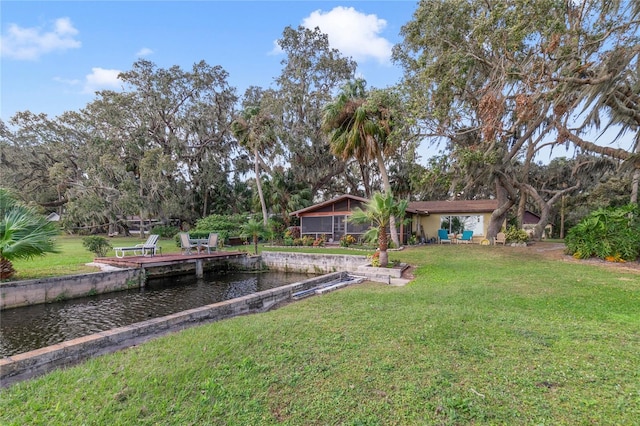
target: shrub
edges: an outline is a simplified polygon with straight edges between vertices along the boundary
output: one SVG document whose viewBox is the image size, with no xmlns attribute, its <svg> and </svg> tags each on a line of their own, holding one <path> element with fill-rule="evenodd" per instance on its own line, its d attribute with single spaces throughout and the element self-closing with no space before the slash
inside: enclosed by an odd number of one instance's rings
<svg viewBox="0 0 640 426">
<path fill-rule="evenodd" d="M 98 257 L 105 257 L 108 251 L 112 250 L 112 246 L 108 240 L 103 237 L 99 236 L 90 236 L 83 238 L 82 243 L 84 247 L 93 253 Z"/>
<path fill-rule="evenodd" d="M 522 229 L 518 229 L 516 226 L 511 226 L 506 230 L 505 234 L 507 242 L 512 242 L 519 243 L 528 242 L 529 236 L 526 231 Z"/>
<path fill-rule="evenodd" d="M 356 238 L 349 234 L 347 234 L 340 238 L 340 246 L 344 247 L 348 247 L 356 243 Z"/>
<path fill-rule="evenodd" d="M 222 215 L 214 214 L 198 220 L 194 231 L 201 231 L 210 232 L 225 231 L 229 232 L 229 235 L 238 235 L 240 231 L 241 226 L 246 223 L 248 219 L 246 214 Z"/>
<path fill-rule="evenodd" d="M 380 257 L 380 253 L 381 252 L 377 251 L 372 255 L 368 255 L 367 257 L 369 261 L 370 260 L 372 268 L 373 267 L 380 267 L 381 265 L 379 257 Z"/>
<path fill-rule="evenodd" d="M 292 226 L 286 229 L 285 234 L 284 233 L 285 238 L 294 238 L 292 239 L 300 238 L 301 233 L 300 228 L 299 226 Z"/>
<path fill-rule="evenodd" d="M 623 207 L 611 208 L 613 207 L 599 209 L 591 213 L 575 226 L 570 229 L 565 240 L 567 254 L 580 259 L 595 257 L 611 261 L 626 261 L 635 260 L 640 254 L 640 208 L 636 205 L 631 204 Z"/>
</svg>

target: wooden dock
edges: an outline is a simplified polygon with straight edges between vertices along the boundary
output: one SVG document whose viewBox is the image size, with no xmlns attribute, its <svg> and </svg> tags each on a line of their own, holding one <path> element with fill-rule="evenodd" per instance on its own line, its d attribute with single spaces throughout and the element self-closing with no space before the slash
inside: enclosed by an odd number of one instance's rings
<svg viewBox="0 0 640 426">
<path fill-rule="evenodd" d="M 94 262 L 121 268 L 142 268 L 148 271 L 152 275 L 162 275 L 180 273 L 187 273 L 194 269 L 197 276 L 202 277 L 205 265 L 217 265 L 230 261 L 241 262 L 241 259 L 247 257 L 247 253 L 238 251 L 217 251 L 212 253 L 190 254 L 186 255 L 178 253 L 161 254 L 152 256 L 125 256 L 121 258 L 115 257 L 109 257 L 95 258 Z"/>
</svg>

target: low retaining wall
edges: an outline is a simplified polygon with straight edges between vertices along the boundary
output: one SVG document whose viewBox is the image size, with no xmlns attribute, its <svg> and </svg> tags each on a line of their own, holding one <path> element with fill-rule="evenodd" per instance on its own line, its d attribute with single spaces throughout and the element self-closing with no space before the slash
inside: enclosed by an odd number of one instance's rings
<svg viewBox="0 0 640 426">
<path fill-rule="evenodd" d="M 145 266 L 141 268 L 128 268 L 119 270 L 84 274 L 0 283 L 0 310 L 27 306 L 64 300 L 135 288 L 143 287 L 147 279 L 175 275 L 192 274 L 196 272 L 196 260 L 176 265 L 165 265 L 161 262 Z M 239 258 L 220 258 L 201 261 L 205 270 L 214 270 L 220 268 L 227 270 L 259 270 L 263 268 L 260 257 L 243 256 Z"/>
<path fill-rule="evenodd" d="M 73 298 L 122 290 L 144 286 L 145 276 L 144 269 L 124 269 L 116 271 L 91 273 L 87 274 L 10 282 L 0 284 L 0 310 L 68 299 Z"/>
<path fill-rule="evenodd" d="M 358 271 L 358 268 L 368 262 L 367 257 L 363 255 L 347 255 L 325 254 L 302 253 L 286 252 L 275 252 L 263 251 L 261 255 L 263 263 L 270 269 L 274 269 L 289 272 L 309 273 L 316 274 L 328 273 L 342 271 Z"/>
<path fill-rule="evenodd" d="M 136 345 L 153 338 L 190 327 L 245 314 L 263 312 L 281 303 L 293 300 L 292 295 L 344 276 L 344 273 L 336 273 L 308 279 L 300 282 L 213 304 L 158 318 L 68 341 L 40 349 L 0 359 L 0 386 L 5 387 L 19 381 L 28 379 L 48 372 L 60 367 L 73 365 L 90 357 L 110 353 L 129 346 Z"/>
</svg>

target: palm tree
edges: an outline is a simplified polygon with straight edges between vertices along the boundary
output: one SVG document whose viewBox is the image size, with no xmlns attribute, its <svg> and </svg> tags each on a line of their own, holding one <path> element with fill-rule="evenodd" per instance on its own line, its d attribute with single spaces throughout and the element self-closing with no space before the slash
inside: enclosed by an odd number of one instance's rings
<svg viewBox="0 0 640 426">
<path fill-rule="evenodd" d="M 391 193 L 392 189 L 384 161 L 384 154 L 388 154 L 391 149 L 388 139 L 392 129 L 392 99 L 385 91 L 377 91 L 367 94 L 365 89 L 366 83 L 364 79 L 357 79 L 346 84 L 334 101 L 325 107 L 323 119 L 323 129 L 330 134 L 330 146 L 333 153 L 344 160 L 355 158 L 361 165 L 376 160 L 385 192 Z M 396 246 L 400 246 L 395 224 L 395 218 L 391 217 L 390 229 L 392 240 Z"/>
<path fill-rule="evenodd" d="M 256 256 L 258 253 L 258 239 L 266 233 L 266 229 L 262 222 L 260 222 L 252 218 L 242 226 L 242 230 L 240 236 L 243 238 L 252 238 L 254 246 L 254 252 Z"/>
<path fill-rule="evenodd" d="M 273 127 L 273 121 L 269 115 L 265 113 L 259 105 L 248 105 L 243 111 L 239 117 L 232 122 L 231 127 L 232 132 L 242 146 L 248 149 L 254 155 L 254 170 L 257 189 L 261 204 L 264 227 L 266 227 L 268 219 L 267 207 L 261 184 L 261 168 L 267 168 L 261 156 L 275 145 L 276 141 L 276 136 Z M 263 96 L 261 91 L 256 88 L 249 88 L 245 96 L 249 99 L 256 101 Z"/>
<path fill-rule="evenodd" d="M 38 213 L 32 208 L 19 203 L 6 189 L 0 188 L 0 280 L 10 279 L 16 272 L 13 267 L 12 260 L 39 256 L 49 252 L 53 253 L 57 252 L 53 238 L 59 234 L 57 226 Z"/>
<path fill-rule="evenodd" d="M 407 200 L 395 201 L 391 193 L 387 191 L 386 195 L 379 193 L 375 193 L 372 198 L 365 205 L 364 209 L 357 208 L 353 210 L 352 214 L 349 219 L 349 221 L 362 224 L 367 223 L 371 224 L 377 228 L 378 232 L 378 247 L 380 254 L 379 258 L 381 267 L 386 267 L 388 263 L 388 239 L 386 229 L 391 223 L 391 219 L 397 216 L 400 217 L 404 216 L 407 206 Z"/>
</svg>

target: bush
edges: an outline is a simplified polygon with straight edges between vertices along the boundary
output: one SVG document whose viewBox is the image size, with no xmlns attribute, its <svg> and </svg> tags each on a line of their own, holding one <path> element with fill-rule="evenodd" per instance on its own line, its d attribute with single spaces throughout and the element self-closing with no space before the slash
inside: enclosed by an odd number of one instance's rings
<svg viewBox="0 0 640 426">
<path fill-rule="evenodd" d="M 103 237 L 99 236 L 90 236 L 83 238 L 82 243 L 84 247 L 93 253 L 98 257 L 105 257 L 112 247 L 109 241 Z"/>
<path fill-rule="evenodd" d="M 507 242 L 523 243 L 529 241 L 529 236 L 526 231 L 522 229 L 518 229 L 518 228 L 514 226 L 510 226 L 505 233 L 506 238 Z"/>
<path fill-rule="evenodd" d="M 223 215 L 214 214 L 198 220 L 196 223 L 195 231 L 211 232 L 226 231 L 231 235 L 239 235 L 240 229 L 248 220 L 247 214 Z"/>
<path fill-rule="evenodd" d="M 345 234 L 347 235 L 342 236 L 340 240 L 340 246 L 344 247 L 348 247 L 356 243 L 356 238 L 349 234 Z"/>
<path fill-rule="evenodd" d="M 583 259 L 594 257 L 612 261 L 628 261 L 637 259 L 640 254 L 640 208 L 636 205 L 631 204 L 623 207 L 599 209 L 591 213 L 575 226 L 570 229 L 565 240 L 567 254 L 572 255 L 576 258 Z"/>
<path fill-rule="evenodd" d="M 151 231 L 151 234 L 155 234 L 158 235 L 163 238 L 170 238 L 177 234 L 179 232 L 179 228 L 175 226 L 165 225 L 154 225 Z"/>
</svg>

